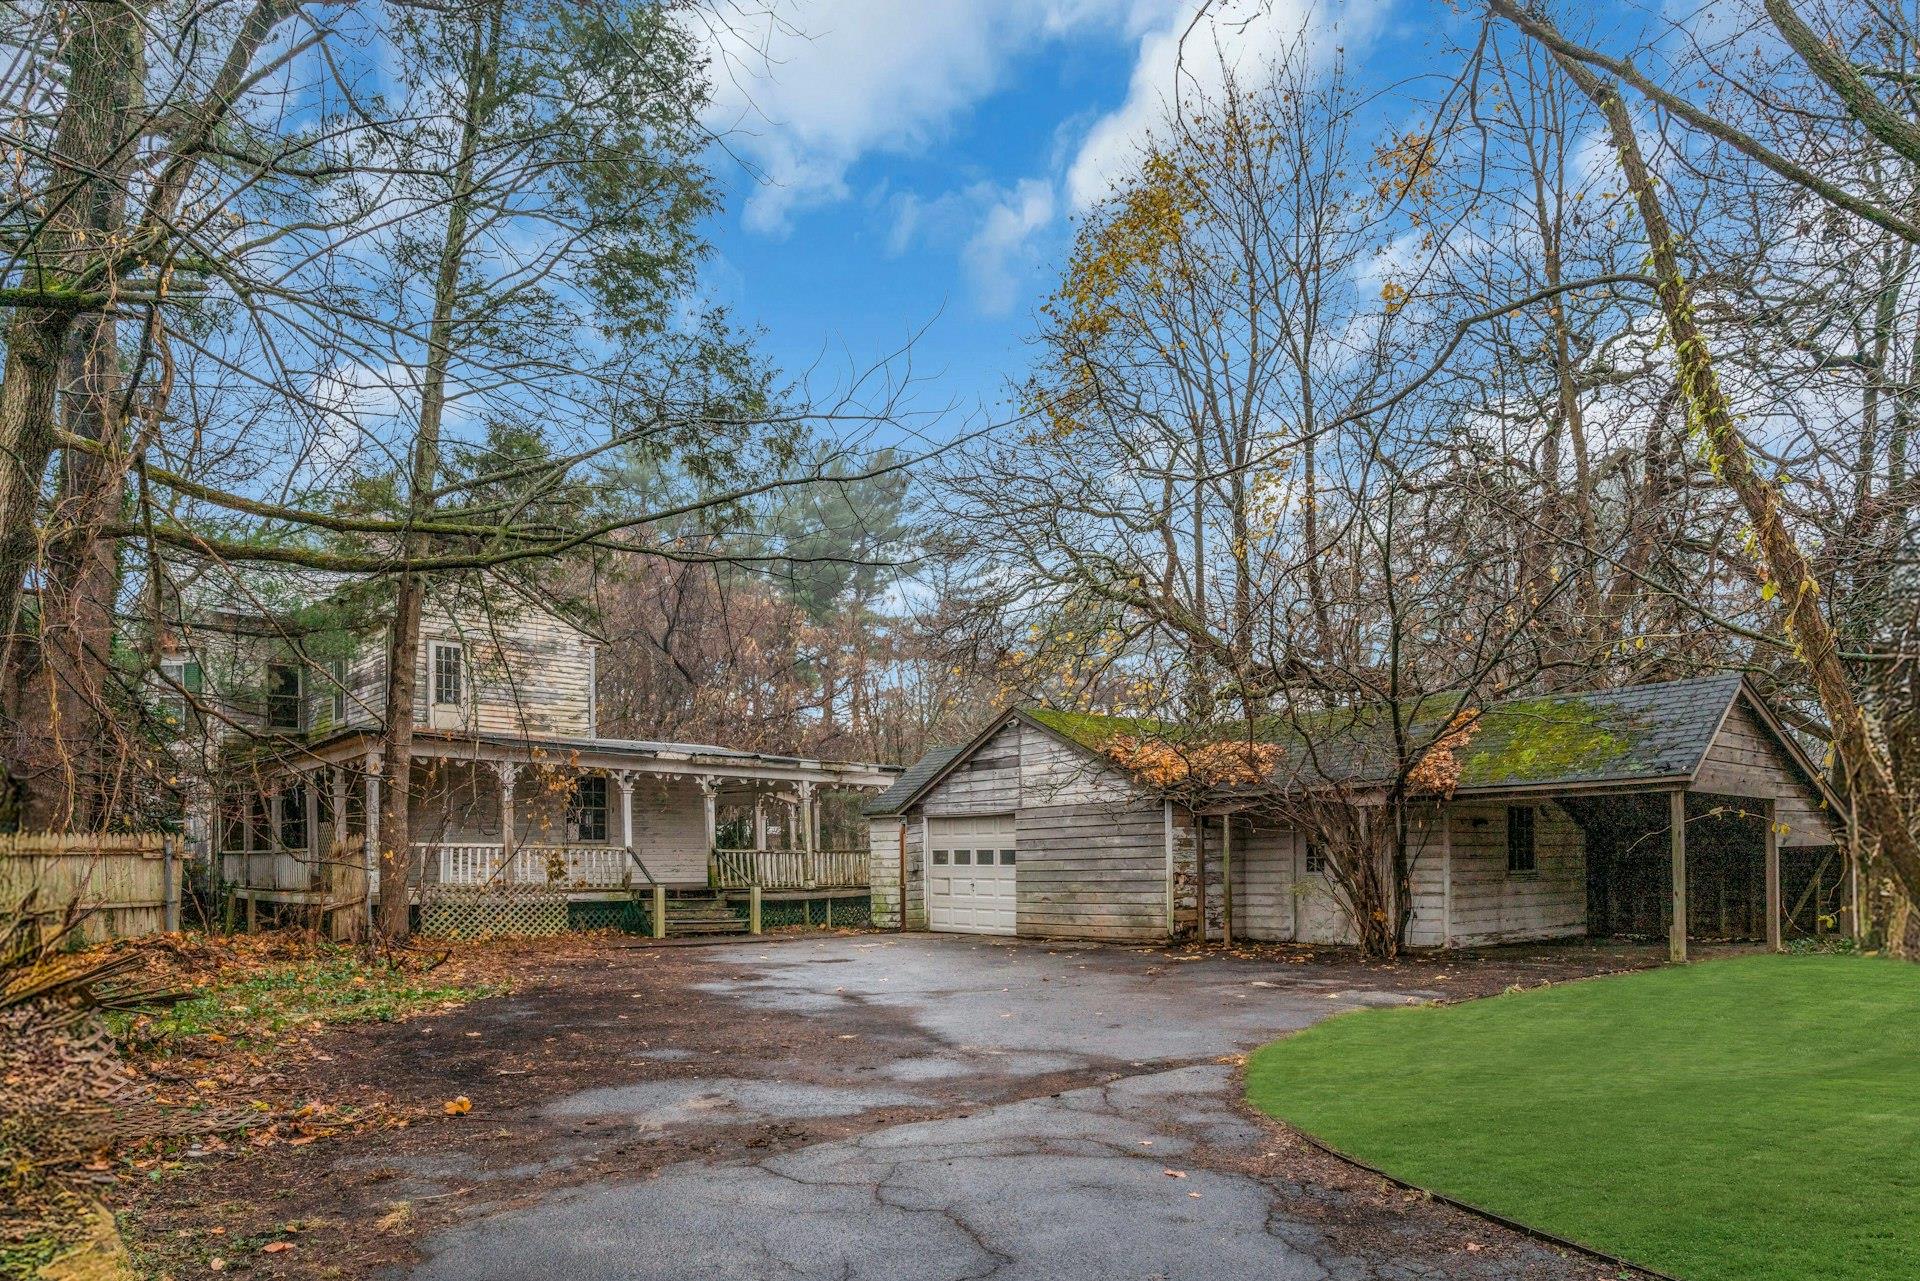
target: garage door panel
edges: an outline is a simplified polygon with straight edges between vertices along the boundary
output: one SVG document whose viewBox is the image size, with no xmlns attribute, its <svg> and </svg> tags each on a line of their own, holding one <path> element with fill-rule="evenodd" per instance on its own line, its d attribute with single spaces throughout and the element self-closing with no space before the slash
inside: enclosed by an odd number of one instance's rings
<svg viewBox="0 0 1920 1281">
<path fill-rule="evenodd" d="M 1017 855 L 1012 814 L 952 816 L 930 819 L 927 879 L 930 928 L 939 931 L 1012 935 L 1015 931 L 1015 885 Z"/>
</svg>

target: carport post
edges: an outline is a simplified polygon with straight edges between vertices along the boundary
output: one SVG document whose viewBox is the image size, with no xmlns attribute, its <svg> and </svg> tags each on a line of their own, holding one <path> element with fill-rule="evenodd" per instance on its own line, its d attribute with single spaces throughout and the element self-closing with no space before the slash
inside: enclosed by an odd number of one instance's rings
<svg viewBox="0 0 1920 1281">
<path fill-rule="evenodd" d="M 1767 917 L 1765 938 L 1769 949 L 1776 952 L 1783 950 L 1782 891 L 1779 838 L 1774 804 L 1770 801 L 1764 806 L 1765 834 L 1764 854 L 1765 862 L 1765 894 Z"/>
<path fill-rule="evenodd" d="M 1670 821 L 1672 908 L 1672 918 L 1670 926 L 1670 962 L 1683 963 L 1687 958 L 1687 922 L 1688 905 L 1686 863 L 1686 792 L 1675 791 L 1670 794 Z"/>
<path fill-rule="evenodd" d="M 758 935 L 762 933 L 762 888 L 757 884 L 749 887 L 749 932 L 753 935 Z"/>
<path fill-rule="evenodd" d="M 652 887 L 651 928 L 652 938 L 663 940 L 666 936 L 666 886 L 656 882 Z"/>
</svg>

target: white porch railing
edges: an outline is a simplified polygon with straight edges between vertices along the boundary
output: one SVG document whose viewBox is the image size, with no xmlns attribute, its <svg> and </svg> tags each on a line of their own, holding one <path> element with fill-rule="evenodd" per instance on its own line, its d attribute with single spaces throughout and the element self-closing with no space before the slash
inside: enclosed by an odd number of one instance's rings
<svg viewBox="0 0 1920 1281">
<path fill-rule="evenodd" d="M 622 846 L 521 845 L 513 851 L 510 868 L 499 843 L 415 843 L 415 864 L 441 885 L 477 886 L 509 881 L 520 884 L 550 884 L 578 890 L 612 890 L 648 884 L 646 875 Z M 756 885 L 768 890 L 857 889 L 868 886 L 868 850 L 820 850 L 718 849 L 709 856 L 709 880 L 719 889 L 745 889 Z"/>
<path fill-rule="evenodd" d="M 421 866 L 434 866 L 439 884 L 479 886 L 508 880 L 521 884 L 554 884 L 584 890 L 618 889 L 630 884 L 646 884 L 647 876 L 622 846 L 594 846 L 522 845 L 514 849 L 509 868 L 503 846 L 497 843 L 421 843 L 412 847 Z"/>
<path fill-rule="evenodd" d="M 865 888 L 869 880 L 867 850 L 819 850 L 715 849 L 710 865 L 716 886 L 723 889 L 741 889 L 757 885 L 763 889 Z"/>
</svg>

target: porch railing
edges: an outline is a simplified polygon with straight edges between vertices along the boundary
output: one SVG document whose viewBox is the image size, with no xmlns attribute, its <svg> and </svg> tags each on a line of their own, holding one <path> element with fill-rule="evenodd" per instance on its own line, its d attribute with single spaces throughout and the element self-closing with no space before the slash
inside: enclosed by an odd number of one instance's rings
<svg viewBox="0 0 1920 1281">
<path fill-rule="evenodd" d="M 521 884 L 546 884 L 581 890 L 610 890 L 648 885 L 651 873 L 622 846 L 521 845 L 513 851 L 510 868 L 500 843 L 418 843 L 413 846 L 415 873 L 443 885 L 480 886 L 509 880 Z M 709 881 L 719 889 L 746 889 L 756 885 L 767 890 L 858 889 L 868 886 L 868 851 L 863 849 L 823 850 L 716 849 L 709 855 Z"/>
<path fill-rule="evenodd" d="M 740 889 L 755 886 L 776 890 L 863 888 L 868 885 L 868 850 L 819 850 L 715 849 L 712 854 L 711 867 L 715 884 L 721 889 Z"/>
<path fill-rule="evenodd" d="M 495 843 L 434 843 L 414 845 L 417 866 L 435 868 L 439 885 L 483 885 L 510 880 L 522 884 L 556 884 L 578 889 L 616 889 L 628 885 L 645 885 L 650 878 L 645 869 L 622 846 L 572 846 L 524 844 L 513 849 L 510 868 L 502 845 Z"/>
</svg>

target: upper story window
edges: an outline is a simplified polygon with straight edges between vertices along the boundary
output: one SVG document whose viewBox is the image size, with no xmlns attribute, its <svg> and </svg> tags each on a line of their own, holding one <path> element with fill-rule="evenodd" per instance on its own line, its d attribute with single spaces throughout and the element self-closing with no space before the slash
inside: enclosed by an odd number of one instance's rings
<svg viewBox="0 0 1920 1281">
<path fill-rule="evenodd" d="M 432 704 L 441 707 L 459 707 L 465 702 L 466 678 L 463 647 L 456 643 L 432 642 L 430 652 L 431 692 Z"/>
<path fill-rule="evenodd" d="M 202 692 L 202 670 L 199 663 L 185 660 L 165 660 L 160 664 L 161 680 L 158 700 L 163 719 L 168 726 L 176 730 L 186 728 L 191 707 L 191 698 Z"/>
<path fill-rule="evenodd" d="M 334 659 L 329 666 L 329 675 L 331 686 L 331 711 L 330 724 L 337 729 L 345 723 L 347 710 L 346 663 L 344 659 Z"/>
<path fill-rule="evenodd" d="M 1304 867 L 1306 872 L 1310 874 L 1324 873 L 1326 869 L 1326 861 L 1324 849 L 1316 840 L 1308 839 L 1305 844 L 1304 857 Z"/>
<path fill-rule="evenodd" d="M 268 664 L 266 676 L 266 707 L 268 728 L 279 730 L 299 730 L 301 722 L 301 681 L 300 670 L 296 665 L 285 663 Z"/>
<path fill-rule="evenodd" d="M 1507 870 L 1509 875 L 1531 874 L 1537 871 L 1536 829 L 1536 812 L 1533 806 L 1509 806 L 1507 812 Z"/>
</svg>

